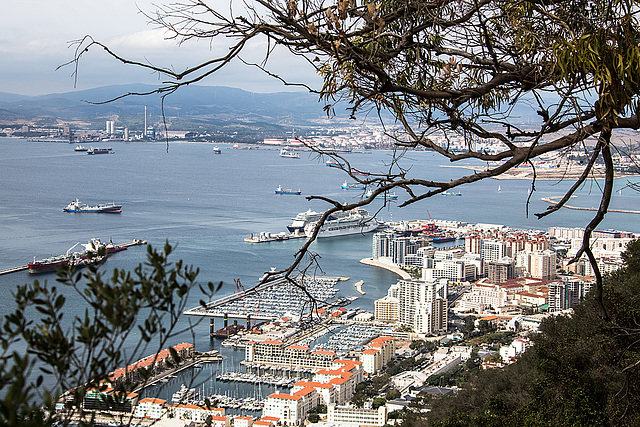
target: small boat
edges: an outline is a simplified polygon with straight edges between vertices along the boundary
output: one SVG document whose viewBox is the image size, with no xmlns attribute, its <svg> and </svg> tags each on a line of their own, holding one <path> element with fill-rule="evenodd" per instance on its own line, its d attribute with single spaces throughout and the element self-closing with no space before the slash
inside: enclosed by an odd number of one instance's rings
<svg viewBox="0 0 640 427">
<path fill-rule="evenodd" d="M 216 154 L 221 154 L 221 150 L 218 146 L 214 146 L 213 149 L 213 153 Z"/>
<path fill-rule="evenodd" d="M 375 196 L 375 199 L 393 200 L 397 200 L 398 198 L 397 194 L 393 193 L 388 194 L 385 192 L 386 193 L 379 194 Z M 373 193 L 372 189 L 365 194 L 366 198 L 370 197 Z"/>
<path fill-rule="evenodd" d="M 91 155 L 98 154 L 108 154 L 112 152 L 112 148 L 111 147 L 107 148 L 97 148 L 91 147 L 87 150 L 87 154 Z"/>
<path fill-rule="evenodd" d="M 354 190 L 364 190 L 365 188 L 364 184 L 358 183 L 349 183 L 346 181 L 342 184 L 341 188 L 343 189 Z"/>
<path fill-rule="evenodd" d="M 288 150 L 283 148 L 282 150 L 281 148 L 280 155 L 281 157 L 290 158 L 294 158 L 299 159 L 300 157 L 298 153 L 292 150 Z"/>
<path fill-rule="evenodd" d="M 445 192 L 441 193 L 442 195 L 447 196 L 460 196 L 463 194 L 460 192 L 453 192 L 443 191 Z"/>
<path fill-rule="evenodd" d="M 74 151 L 79 152 L 85 152 L 89 150 L 85 147 L 81 145 L 77 145 L 74 149 Z"/>
<path fill-rule="evenodd" d="M 173 394 L 171 400 L 173 404 L 178 404 L 182 403 L 187 400 L 193 398 L 196 394 L 195 388 L 189 388 L 182 384 L 180 389 Z"/>
<path fill-rule="evenodd" d="M 433 237 L 432 243 L 440 243 L 451 242 L 456 240 L 456 238 L 455 236 L 445 235 L 441 235 L 443 236 L 439 236 Z"/>
<path fill-rule="evenodd" d="M 285 189 L 280 185 L 276 188 L 275 193 L 278 194 L 284 194 L 299 195 L 301 194 L 301 190 L 299 188 L 297 191 L 292 189 Z"/>
<path fill-rule="evenodd" d="M 354 175 L 365 176 L 369 176 L 371 172 L 367 171 L 366 172 L 358 170 L 354 168 L 351 168 L 350 172 Z"/>
<path fill-rule="evenodd" d="M 325 165 L 331 167 L 341 167 L 345 166 L 345 163 L 339 162 L 335 160 L 331 159 L 325 162 Z"/>
<path fill-rule="evenodd" d="M 63 210 L 65 212 L 81 213 L 82 212 L 107 213 L 121 213 L 122 205 L 118 205 L 114 203 L 106 204 L 99 204 L 94 206 L 90 206 L 86 204 L 79 202 L 79 198 L 77 198 L 68 204 Z"/>
</svg>

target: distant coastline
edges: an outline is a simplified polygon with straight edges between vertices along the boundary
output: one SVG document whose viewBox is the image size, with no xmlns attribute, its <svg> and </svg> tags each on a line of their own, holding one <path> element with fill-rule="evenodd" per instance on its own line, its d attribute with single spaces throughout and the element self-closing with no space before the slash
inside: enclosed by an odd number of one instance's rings
<svg viewBox="0 0 640 427">
<path fill-rule="evenodd" d="M 535 180 L 573 180 L 578 178 L 582 175 L 583 170 L 579 168 L 574 170 L 567 168 L 535 168 Z M 534 176 L 532 168 L 513 168 L 497 176 L 491 178 L 501 180 L 510 179 L 521 179 L 532 180 Z M 459 168 L 471 170 L 475 172 L 483 172 L 487 170 L 488 166 L 456 165 L 438 165 L 444 168 Z M 600 179 L 605 179 L 604 171 L 596 168 L 590 176 Z M 626 178 L 638 175 L 616 172 L 616 178 Z"/>
</svg>

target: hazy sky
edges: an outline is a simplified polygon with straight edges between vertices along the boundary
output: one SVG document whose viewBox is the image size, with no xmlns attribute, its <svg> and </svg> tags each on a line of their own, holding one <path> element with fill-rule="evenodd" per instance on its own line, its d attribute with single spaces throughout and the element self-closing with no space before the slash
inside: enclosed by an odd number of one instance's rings
<svg viewBox="0 0 640 427">
<path fill-rule="evenodd" d="M 138 11 L 152 12 L 156 9 L 151 1 L 115 0 L 104 1 L 90 0 L 3 0 L 0 30 L 0 91 L 28 95 L 35 95 L 86 89 L 112 84 L 143 83 L 158 84 L 158 75 L 130 66 L 124 66 L 95 48 L 81 62 L 76 84 L 72 75 L 74 70 L 71 66 L 56 70 L 58 66 L 73 58 L 73 47 L 68 43 L 89 34 L 125 57 L 143 62 L 148 61 L 161 66 L 170 66 L 177 70 L 182 70 L 212 56 L 216 50 L 223 48 L 219 43 L 194 42 L 177 46 L 175 41 L 164 39 L 164 33 L 153 25 Z M 290 90 L 279 82 L 241 64 L 234 64 L 229 69 L 198 84 L 238 87 L 255 92 L 272 92 Z M 278 72 L 289 73 L 290 78 L 308 81 L 318 81 L 313 71 L 300 61 L 275 57 L 272 64 Z M 250 47 L 256 61 L 264 54 L 264 46 L 257 43 Z M 155 4 L 168 4 L 173 1 L 158 0 Z M 223 7 L 228 8 L 228 1 L 219 0 Z"/>
</svg>

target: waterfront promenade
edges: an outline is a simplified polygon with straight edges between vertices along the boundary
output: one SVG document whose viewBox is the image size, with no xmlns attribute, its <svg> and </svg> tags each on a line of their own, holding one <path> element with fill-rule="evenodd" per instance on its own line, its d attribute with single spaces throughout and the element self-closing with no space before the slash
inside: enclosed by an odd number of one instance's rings
<svg viewBox="0 0 640 427">
<path fill-rule="evenodd" d="M 380 262 L 371 258 L 360 259 L 360 263 L 367 265 L 383 268 L 394 273 L 398 275 L 405 280 L 409 280 L 412 278 L 410 274 L 394 265 L 389 264 Z"/>
</svg>

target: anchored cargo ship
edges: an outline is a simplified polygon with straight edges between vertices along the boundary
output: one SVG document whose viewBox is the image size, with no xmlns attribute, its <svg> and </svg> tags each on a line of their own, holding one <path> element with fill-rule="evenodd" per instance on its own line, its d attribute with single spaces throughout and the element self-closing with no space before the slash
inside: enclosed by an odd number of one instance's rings
<svg viewBox="0 0 640 427">
<path fill-rule="evenodd" d="M 290 189 L 285 189 L 280 185 L 276 188 L 275 193 L 278 194 L 282 194 L 299 195 L 301 194 L 301 190 L 300 189 L 296 190 Z"/>
<path fill-rule="evenodd" d="M 365 187 L 364 184 L 358 183 L 349 183 L 346 181 L 342 184 L 341 188 L 343 189 L 354 190 L 364 190 Z"/>
<path fill-rule="evenodd" d="M 394 193 L 388 193 L 384 192 L 386 193 L 379 194 L 375 196 L 375 199 L 393 200 L 397 200 L 398 199 L 398 195 Z M 373 191 L 368 191 L 365 195 L 366 198 L 370 197 L 373 193 Z"/>
<path fill-rule="evenodd" d="M 104 261 L 108 255 L 117 252 L 128 249 L 125 245 L 116 245 L 111 242 L 105 245 L 98 239 L 92 239 L 86 244 L 77 243 L 73 246 L 64 254 L 38 260 L 34 257 L 34 261 L 28 264 L 28 272 L 34 274 L 52 272 L 61 267 L 69 267 L 74 266 L 79 269 L 88 265 L 98 264 Z M 76 252 L 71 252 L 78 245 L 82 245 L 84 250 Z M 104 248 L 106 252 L 105 255 L 98 255 L 98 249 Z M 93 252 L 93 256 L 88 255 Z"/>
<path fill-rule="evenodd" d="M 112 152 L 112 148 L 111 147 L 107 148 L 97 148 L 91 147 L 87 150 L 87 154 L 89 155 L 100 154 L 107 154 Z"/>
<path fill-rule="evenodd" d="M 118 205 L 114 203 L 106 204 L 99 204 L 94 206 L 90 206 L 86 204 L 80 202 L 78 198 L 68 204 L 62 211 L 69 212 L 73 212 L 77 213 L 82 212 L 109 213 L 121 213 L 122 205 Z"/>
</svg>

